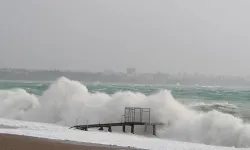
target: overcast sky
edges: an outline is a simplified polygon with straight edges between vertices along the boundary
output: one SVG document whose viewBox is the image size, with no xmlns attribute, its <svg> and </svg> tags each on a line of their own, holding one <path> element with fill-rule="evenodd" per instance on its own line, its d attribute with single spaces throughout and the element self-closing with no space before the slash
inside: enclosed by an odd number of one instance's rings
<svg viewBox="0 0 250 150">
<path fill-rule="evenodd" d="M 250 0 L 150 0 L 60 0 L 0 0 L 0 67 L 47 69 L 49 68 L 79 70 L 102 71 L 105 69 L 111 69 L 117 71 L 124 71 L 128 67 L 134 67 L 140 72 L 163 72 L 172 73 L 181 72 L 238 75 L 250 75 Z"/>
</svg>

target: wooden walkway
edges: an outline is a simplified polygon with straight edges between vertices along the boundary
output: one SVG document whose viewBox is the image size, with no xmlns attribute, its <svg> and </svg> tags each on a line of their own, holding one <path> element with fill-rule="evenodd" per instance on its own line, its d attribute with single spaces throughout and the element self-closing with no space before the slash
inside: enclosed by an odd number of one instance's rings
<svg viewBox="0 0 250 150">
<path fill-rule="evenodd" d="M 124 115 L 122 115 L 124 119 L 124 121 L 116 123 L 112 123 L 96 124 L 82 125 L 78 125 L 71 127 L 79 130 L 83 130 L 87 131 L 89 127 L 90 128 L 99 128 L 99 130 L 103 130 L 103 128 L 108 128 L 108 132 L 112 132 L 112 127 L 119 126 L 121 126 L 123 130 L 123 132 L 126 132 L 126 126 L 130 126 L 131 128 L 131 133 L 135 134 L 134 133 L 134 128 L 136 125 L 145 126 L 152 126 L 153 128 L 153 135 L 156 135 L 156 126 L 159 125 L 165 125 L 162 123 L 151 123 L 150 108 L 131 107 L 125 107 Z"/>
<path fill-rule="evenodd" d="M 70 127 L 75 129 L 87 131 L 89 127 L 90 128 L 99 128 L 99 130 L 105 130 L 102 128 L 108 128 L 108 131 L 111 132 L 112 132 L 112 127 L 119 126 L 121 126 L 123 128 L 123 132 L 126 132 L 126 126 L 130 126 L 131 128 L 131 133 L 135 134 L 134 133 L 134 126 L 139 125 L 144 126 L 142 125 L 147 126 L 145 125 L 150 126 L 154 127 L 153 128 L 153 135 L 156 135 L 156 126 L 159 125 L 165 125 L 162 123 L 150 123 L 150 124 L 142 122 L 122 122 L 118 123 L 112 123 L 98 124 L 82 125 L 77 125 L 72 127 Z"/>
</svg>

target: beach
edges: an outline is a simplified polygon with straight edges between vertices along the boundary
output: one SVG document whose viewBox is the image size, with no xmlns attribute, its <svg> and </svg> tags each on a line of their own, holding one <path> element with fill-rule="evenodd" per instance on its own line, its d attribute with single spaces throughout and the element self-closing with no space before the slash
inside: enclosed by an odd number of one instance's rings
<svg viewBox="0 0 250 150">
<path fill-rule="evenodd" d="M 76 143 L 64 141 L 52 140 L 48 139 L 40 138 L 25 136 L 16 135 L 4 134 L 0 134 L 0 150 L 47 150 L 112 150 L 123 149 L 127 149 L 129 148 L 125 148 L 113 146 L 94 145 L 81 143 Z"/>
</svg>

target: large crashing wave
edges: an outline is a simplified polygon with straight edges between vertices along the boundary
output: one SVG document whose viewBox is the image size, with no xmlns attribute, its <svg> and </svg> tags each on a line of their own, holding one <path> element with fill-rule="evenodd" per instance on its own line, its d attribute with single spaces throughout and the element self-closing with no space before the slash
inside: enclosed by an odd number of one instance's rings
<svg viewBox="0 0 250 150">
<path fill-rule="evenodd" d="M 147 96 L 140 93 L 124 92 L 120 92 L 110 95 L 103 93 L 89 93 L 86 87 L 77 81 L 72 81 L 66 78 L 62 77 L 52 84 L 49 89 L 45 91 L 43 95 L 39 97 L 32 95 L 21 89 L 9 90 L 0 90 L 0 117 L 5 118 L 52 123 L 69 126 L 75 125 L 77 120 L 78 124 L 90 123 L 109 122 L 116 122 L 121 121 L 121 116 L 124 112 L 124 107 L 147 107 L 151 108 L 151 112 L 152 122 L 162 122 L 167 125 L 157 131 L 160 138 L 165 138 L 182 141 L 201 143 L 216 145 L 242 147 L 250 147 L 250 124 L 244 124 L 242 120 L 231 115 L 215 111 L 211 111 L 204 113 L 199 113 L 194 110 L 188 108 L 174 99 L 169 91 L 165 90 L 153 95 Z"/>
</svg>

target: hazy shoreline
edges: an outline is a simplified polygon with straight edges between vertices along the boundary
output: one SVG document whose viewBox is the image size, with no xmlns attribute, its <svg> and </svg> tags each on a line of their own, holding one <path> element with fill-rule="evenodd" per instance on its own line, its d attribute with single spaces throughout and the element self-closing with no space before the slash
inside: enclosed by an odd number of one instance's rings
<svg viewBox="0 0 250 150">
<path fill-rule="evenodd" d="M 75 72 L 71 71 L 49 70 L 38 70 L 16 69 L 0 69 L 0 80 L 19 81 L 29 81 L 48 82 L 56 80 L 58 78 L 63 76 L 71 79 L 80 81 L 84 83 L 112 83 L 135 84 L 162 84 L 185 85 L 200 85 L 223 86 L 250 86 L 250 77 L 246 76 L 247 77 L 233 76 L 214 75 L 196 74 L 189 74 L 185 73 L 173 75 L 165 73 L 138 73 L 134 75 L 130 75 L 126 73 L 120 72 L 113 72 L 109 73 L 103 72 Z"/>
</svg>

